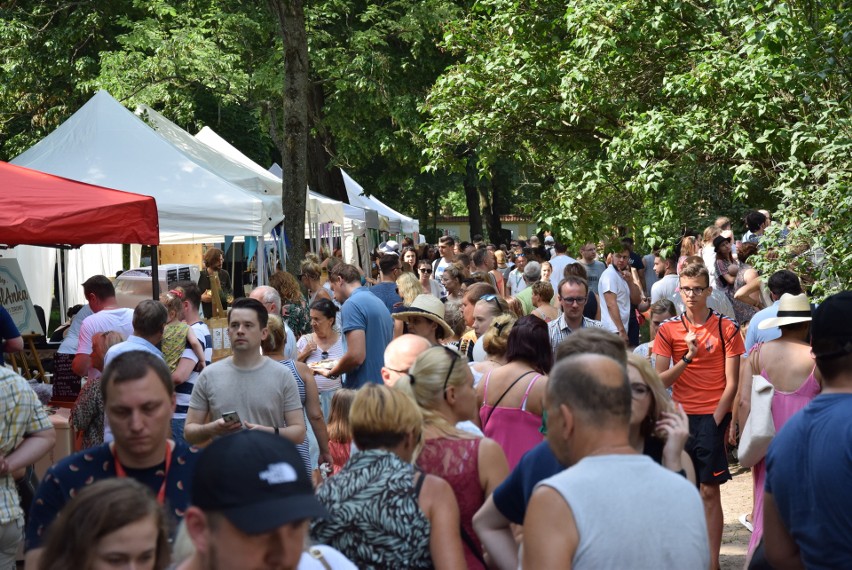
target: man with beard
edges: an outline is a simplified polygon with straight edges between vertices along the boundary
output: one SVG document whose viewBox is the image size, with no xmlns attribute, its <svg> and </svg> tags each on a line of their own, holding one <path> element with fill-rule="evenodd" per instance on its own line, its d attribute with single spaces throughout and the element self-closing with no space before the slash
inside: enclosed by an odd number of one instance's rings
<svg viewBox="0 0 852 570">
<path fill-rule="evenodd" d="M 677 266 L 677 256 L 673 249 L 668 249 L 659 251 L 655 254 L 654 259 L 653 269 L 659 279 L 651 288 L 650 295 L 652 304 L 663 299 L 669 299 L 676 292 L 678 285 L 678 278 L 676 270 Z"/>
</svg>

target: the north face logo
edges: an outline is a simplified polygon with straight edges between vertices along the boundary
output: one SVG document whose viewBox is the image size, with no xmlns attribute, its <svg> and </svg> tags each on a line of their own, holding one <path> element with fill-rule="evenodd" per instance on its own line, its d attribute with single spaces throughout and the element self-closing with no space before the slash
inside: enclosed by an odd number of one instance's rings
<svg viewBox="0 0 852 570">
<path fill-rule="evenodd" d="M 268 466 L 267 470 L 259 473 L 259 477 L 263 480 L 272 485 L 292 482 L 297 480 L 297 474 L 294 468 L 289 463 L 276 463 Z"/>
</svg>

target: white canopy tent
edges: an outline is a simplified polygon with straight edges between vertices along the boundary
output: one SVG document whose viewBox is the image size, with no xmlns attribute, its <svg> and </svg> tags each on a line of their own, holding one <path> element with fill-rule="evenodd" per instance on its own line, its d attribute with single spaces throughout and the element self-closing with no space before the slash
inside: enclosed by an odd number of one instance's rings
<svg viewBox="0 0 852 570">
<path fill-rule="evenodd" d="M 212 169 L 227 179 L 253 192 L 260 192 L 276 197 L 280 209 L 282 192 L 281 167 L 276 165 L 266 170 L 225 140 L 209 127 L 204 127 L 190 141 L 186 140 L 187 133 L 151 109 L 144 109 L 150 120 L 171 137 L 179 140 L 180 146 L 192 149 L 193 154 L 202 156 Z M 344 247 L 344 256 L 347 262 L 361 265 L 367 257 L 365 253 L 367 249 L 366 239 L 360 240 L 363 255 L 358 255 L 358 238 L 367 238 L 367 227 L 378 227 L 378 216 L 374 210 L 366 210 L 345 204 L 307 189 L 306 204 L 306 222 L 305 235 L 319 245 L 322 233 L 321 226 L 331 224 L 339 226 Z M 325 237 L 330 237 L 327 227 Z"/>
<path fill-rule="evenodd" d="M 99 91 L 96 95 L 52 133 L 12 161 L 16 164 L 72 179 L 154 197 L 157 201 L 162 243 L 199 243 L 222 240 L 216 238 L 225 235 L 262 236 L 282 220 L 270 213 L 275 199 L 264 200 L 243 190 L 214 173 L 166 140 L 104 91 Z"/>
<path fill-rule="evenodd" d="M 419 222 L 392 209 L 373 196 L 367 196 L 364 192 L 364 188 L 341 169 L 342 174 L 349 198 L 351 204 L 374 209 L 381 215 L 387 218 L 388 222 L 387 231 L 393 234 L 410 233 L 415 233 L 419 231 Z"/>
<path fill-rule="evenodd" d="M 223 152 L 198 139 L 147 105 L 140 105 L 136 111 L 136 115 L 141 117 L 160 135 L 204 168 L 261 200 L 264 204 L 269 215 L 280 222 L 283 218 L 281 195 L 282 189 L 280 180 L 267 171 L 254 169 L 248 165 L 227 155 Z M 271 226 L 264 229 L 269 232 Z"/>
<path fill-rule="evenodd" d="M 369 199 L 378 206 L 379 211 L 384 209 L 400 219 L 402 233 L 408 234 L 419 233 L 419 221 L 398 212 L 386 205 L 374 196 L 369 197 Z"/>
<path fill-rule="evenodd" d="M 261 236 L 282 220 L 271 213 L 272 200 L 263 200 L 230 183 L 204 167 L 158 134 L 104 91 L 99 92 L 47 137 L 14 159 L 12 163 L 79 181 L 155 197 L 158 209 L 161 243 L 194 243 L 222 241 L 224 235 L 244 235 Z M 120 246 L 91 246 L 82 250 L 69 252 L 69 268 L 80 267 L 69 275 L 66 282 L 68 305 L 84 301 L 79 283 L 93 274 L 113 275 L 121 266 Z M 26 256 L 33 271 L 46 264 L 35 259 L 56 255 L 45 247 L 32 252 L 20 251 L 18 257 Z M 36 301 L 43 306 L 50 306 L 49 288 L 44 298 Z M 43 279 L 43 273 L 34 275 L 27 283 Z M 22 264 L 26 280 L 29 269 Z"/>
</svg>

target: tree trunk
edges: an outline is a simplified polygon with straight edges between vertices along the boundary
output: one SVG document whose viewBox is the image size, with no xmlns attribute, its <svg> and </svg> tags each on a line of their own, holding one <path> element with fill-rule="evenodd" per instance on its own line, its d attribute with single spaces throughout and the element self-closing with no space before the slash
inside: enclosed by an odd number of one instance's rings
<svg viewBox="0 0 852 570">
<path fill-rule="evenodd" d="M 483 233 L 482 215 L 480 207 L 479 184 L 478 170 L 476 164 L 476 157 L 472 153 L 467 157 L 466 170 L 466 174 L 463 185 L 465 193 L 466 203 L 469 214 L 469 225 L 471 239 L 474 235 Z"/>
<path fill-rule="evenodd" d="M 294 275 L 299 273 L 299 265 L 305 256 L 305 237 L 304 233 L 307 182 L 308 94 L 308 77 L 309 67 L 304 8 L 302 0 L 269 0 L 269 6 L 278 19 L 284 48 L 284 76 L 282 116 L 283 132 L 275 139 L 282 156 L 283 184 L 282 204 L 285 218 L 284 228 L 290 243 L 287 259 L 287 270 Z"/>
<path fill-rule="evenodd" d="M 505 197 L 509 195 L 508 179 L 503 169 L 497 168 L 492 168 L 490 174 L 489 186 L 490 196 L 490 208 L 486 220 L 486 225 L 488 229 L 489 239 L 492 243 L 499 244 L 507 241 L 508 237 L 503 233 L 500 217 L 504 210 Z"/>
<path fill-rule="evenodd" d="M 324 127 L 323 122 L 324 93 L 321 85 L 314 83 L 309 86 L 309 106 L 308 119 L 309 123 L 308 140 L 308 184 L 312 190 L 326 196 L 345 203 L 349 203 L 348 197 L 342 175 L 339 168 L 332 165 L 331 161 L 336 153 L 336 147 L 333 134 Z"/>
</svg>

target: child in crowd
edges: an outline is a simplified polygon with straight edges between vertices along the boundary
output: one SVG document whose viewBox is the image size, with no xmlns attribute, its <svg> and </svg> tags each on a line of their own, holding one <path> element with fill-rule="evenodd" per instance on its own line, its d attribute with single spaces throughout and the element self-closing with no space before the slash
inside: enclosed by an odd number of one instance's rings
<svg viewBox="0 0 852 570">
<path fill-rule="evenodd" d="M 331 402 L 331 407 L 328 425 L 329 449 L 333 459 L 332 474 L 338 473 L 348 460 L 351 452 L 352 434 L 349 421 L 350 408 L 356 394 L 356 390 L 340 389 L 335 392 Z"/>
<path fill-rule="evenodd" d="M 198 359 L 198 370 L 204 368 L 205 364 L 204 348 L 194 334 L 191 327 L 182 321 L 182 307 L 184 292 L 181 287 L 177 287 L 161 295 L 160 300 L 165 306 L 168 312 L 168 321 L 166 325 L 161 345 L 162 351 L 170 371 L 174 373 L 185 349 L 189 345 Z"/>
</svg>

